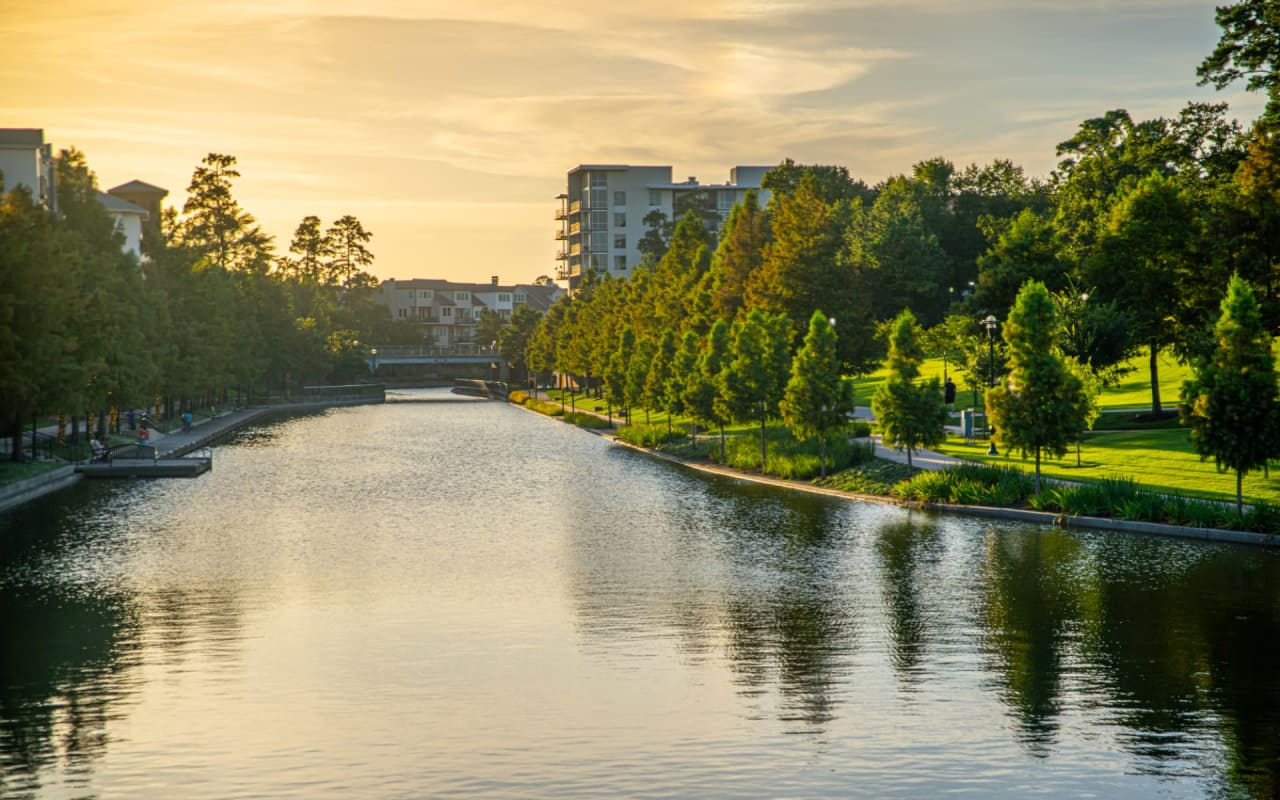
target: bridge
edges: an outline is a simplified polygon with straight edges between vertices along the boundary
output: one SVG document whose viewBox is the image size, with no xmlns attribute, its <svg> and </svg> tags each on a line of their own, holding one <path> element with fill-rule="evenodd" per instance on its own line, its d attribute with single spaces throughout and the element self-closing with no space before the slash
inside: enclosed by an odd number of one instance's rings
<svg viewBox="0 0 1280 800">
<path fill-rule="evenodd" d="M 364 359 L 371 372 L 375 372 L 381 366 L 404 365 L 447 365 L 454 364 L 487 365 L 505 370 L 505 361 L 494 347 L 477 345 L 473 343 L 459 343 L 447 347 L 427 346 L 404 346 L 394 345 L 370 347 L 366 352 Z"/>
</svg>

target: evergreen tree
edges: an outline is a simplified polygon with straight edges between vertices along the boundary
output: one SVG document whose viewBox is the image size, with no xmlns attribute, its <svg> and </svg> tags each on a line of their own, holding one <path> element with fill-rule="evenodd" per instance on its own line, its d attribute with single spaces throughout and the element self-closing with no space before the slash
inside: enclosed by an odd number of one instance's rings
<svg viewBox="0 0 1280 800">
<path fill-rule="evenodd" d="M 760 468 L 763 472 L 767 466 L 767 445 L 766 426 L 768 418 L 776 416 L 789 371 L 791 331 L 789 317 L 782 313 L 770 314 L 754 309 L 733 325 L 730 358 L 724 373 L 723 390 L 725 408 L 737 421 L 759 421 L 761 456 Z"/>
<path fill-rule="evenodd" d="M 919 369 L 925 357 L 921 342 L 922 333 L 911 310 L 904 310 L 894 321 L 889 334 L 888 377 L 872 398 L 873 411 L 881 429 L 884 445 L 906 451 L 909 476 L 913 467 L 912 454 L 918 448 L 935 446 L 945 441 L 947 417 L 942 388 L 936 378 L 924 384 L 918 383 Z"/>
<path fill-rule="evenodd" d="M 675 336 L 671 330 L 665 330 L 662 335 L 654 351 L 651 365 L 646 373 L 643 389 L 643 402 L 646 408 L 646 415 L 651 408 L 667 412 L 668 436 L 671 432 L 671 419 L 673 412 L 668 403 L 666 388 L 671 378 L 671 373 L 677 352 Z"/>
<path fill-rule="evenodd" d="M 732 419 L 724 403 L 723 392 L 723 374 L 729 358 L 730 332 L 728 324 L 723 320 L 717 320 L 713 325 L 699 354 L 695 369 L 684 382 L 682 397 L 685 411 L 697 421 L 719 427 L 722 461 L 725 454 L 724 425 Z M 686 335 L 686 344 L 693 334 L 689 331 Z"/>
<path fill-rule="evenodd" d="M 297 258 L 283 260 L 285 271 L 303 281 L 314 284 L 324 283 L 327 261 L 333 254 L 331 241 L 321 229 L 321 220 L 312 214 L 303 219 L 296 229 L 289 249 Z"/>
<path fill-rule="evenodd" d="M 335 222 L 325 234 L 332 257 L 328 264 L 327 275 L 327 283 L 349 287 L 376 285 L 376 281 L 363 270 L 373 264 L 374 256 L 365 246 L 372 239 L 372 234 L 365 230 L 357 218 L 351 215 L 344 215 Z"/>
<path fill-rule="evenodd" d="M 745 288 L 754 272 L 761 266 L 770 234 L 767 214 L 759 205 L 757 192 L 749 189 L 742 203 L 734 206 L 723 229 L 719 244 L 711 261 L 712 288 L 714 307 L 719 317 L 731 322 L 735 319 L 745 304 Z"/>
<path fill-rule="evenodd" d="M 253 216 L 242 210 L 232 194 L 232 180 L 241 174 L 234 168 L 236 160 L 233 156 L 209 153 L 193 174 L 178 231 L 178 241 L 222 269 L 265 271 L 271 262 L 272 239 L 259 228 Z"/>
<path fill-rule="evenodd" d="M 1181 410 L 1184 423 L 1191 425 L 1191 441 L 1202 458 L 1213 457 L 1220 468 L 1236 471 L 1237 511 L 1243 511 L 1242 477 L 1250 471 L 1264 466 L 1276 449 L 1277 415 L 1277 385 L 1270 336 L 1263 326 L 1260 309 L 1249 284 L 1238 276 L 1233 276 L 1221 305 L 1221 316 L 1215 327 L 1216 347 L 1211 357 L 1200 359 L 1194 369 L 1194 377 L 1183 384 Z"/>
<path fill-rule="evenodd" d="M 1046 287 L 1032 280 L 1023 287 L 1004 327 L 1003 337 L 1008 346 L 1010 371 L 1005 384 L 991 389 L 987 395 L 987 407 L 994 426 L 996 440 L 1007 449 L 1017 449 L 1023 454 L 1035 454 L 1036 492 L 1041 490 L 1041 456 L 1044 451 L 1060 458 L 1087 424 L 1088 403 L 1082 383 L 1066 365 L 1058 347 L 1059 329 L 1056 307 Z"/>
<path fill-rule="evenodd" d="M 827 473 L 826 443 L 829 435 L 844 430 L 848 424 L 848 415 L 853 409 L 853 399 L 850 385 L 842 380 L 836 351 L 837 339 L 835 328 L 820 310 L 815 310 L 802 346 L 793 360 L 790 380 L 786 386 L 781 406 L 782 418 L 796 439 L 819 439 L 821 478 Z"/>
</svg>

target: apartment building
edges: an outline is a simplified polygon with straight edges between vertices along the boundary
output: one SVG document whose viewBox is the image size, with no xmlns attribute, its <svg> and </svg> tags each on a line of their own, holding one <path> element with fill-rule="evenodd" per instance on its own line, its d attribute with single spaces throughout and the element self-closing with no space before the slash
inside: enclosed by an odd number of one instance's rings
<svg viewBox="0 0 1280 800">
<path fill-rule="evenodd" d="M 56 163 L 51 144 L 44 142 L 43 129 L 0 129 L 0 171 L 5 191 L 21 186 L 27 187 L 38 204 L 52 212 L 57 213 Z M 97 195 L 124 240 L 121 248 L 141 260 L 142 256 L 141 243 L 149 236 L 159 237 L 160 204 L 168 191 L 136 180 Z"/>
<path fill-rule="evenodd" d="M 9 191 L 19 186 L 25 186 L 31 193 L 36 203 L 51 211 L 57 212 L 56 173 L 51 144 L 44 142 L 43 129 L 0 129 L 0 171 L 3 175 L 3 191 Z"/>
<path fill-rule="evenodd" d="M 461 283 L 435 279 L 387 280 L 380 284 L 377 303 L 387 306 L 390 317 L 394 320 L 412 322 L 421 326 L 424 342 L 430 346 L 447 347 L 469 344 L 489 345 L 489 342 L 475 342 L 475 327 L 485 309 L 492 310 L 505 322 L 516 308 L 526 304 L 543 314 L 564 291 L 553 284 L 542 285 L 526 284 L 501 285 L 495 275 L 488 284 Z"/>
<path fill-rule="evenodd" d="M 560 242 L 556 279 L 568 281 L 571 291 L 587 269 L 616 276 L 627 276 L 642 261 L 639 244 L 647 229 L 644 220 L 652 211 L 661 211 L 669 221 L 693 206 L 723 223 L 733 206 L 742 200 L 748 189 L 759 189 L 763 176 L 772 166 L 737 166 L 732 168 L 727 183 L 700 184 L 694 176 L 678 183 L 673 181 L 672 166 L 647 166 L 589 164 L 576 166 L 567 173 L 567 190 L 558 196 L 556 239 Z M 761 203 L 767 202 L 767 191 L 761 194 Z"/>
</svg>

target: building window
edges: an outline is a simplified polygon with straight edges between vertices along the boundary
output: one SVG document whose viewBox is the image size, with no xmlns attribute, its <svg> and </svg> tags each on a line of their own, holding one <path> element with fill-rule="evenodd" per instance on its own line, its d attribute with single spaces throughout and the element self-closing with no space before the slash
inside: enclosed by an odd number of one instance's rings
<svg viewBox="0 0 1280 800">
<path fill-rule="evenodd" d="M 589 178 L 589 185 L 592 189 L 599 188 L 607 188 L 607 173 L 603 172 L 591 172 Z"/>
<path fill-rule="evenodd" d="M 627 245 L 626 234 L 619 234 L 614 236 L 613 245 L 615 249 L 625 249 Z"/>
<path fill-rule="evenodd" d="M 608 218 L 608 211 L 599 210 L 590 212 L 590 229 L 597 230 L 601 230 L 607 228 Z"/>
<path fill-rule="evenodd" d="M 661 205 L 661 195 L 659 191 L 651 189 L 652 190 L 648 190 L 648 204 L 652 207 L 656 207 Z"/>
<path fill-rule="evenodd" d="M 626 191 L 614 191 L 614 200 L 613 202 L 614 206 L 626 206 Z"/>
<path fill-rule="evenodd" d="M 614 227 L 619 228 L 626 228 L 626 213 L 616 212 L 614 215 Z"/>
<path fill-rule="evenodd" d="M 526 303 L 526 295 L 517 293 L 514 301 L 515 305 L 521 305 Z"/>
<path fill-rule="evenodd" d="M 399 309 L 398 310 L 398 317 L 403 318 L 407 317 L 406 316 L 406 310 L 405 308 L 401 308 Z"/>
<path fill-rule="evenodd" d="M 441 308 L 441 317 L 452 317 L 453 308 L 447 306 Z"/>
<path fill-rule="evenodd" d="M 603 231 L 599 231 L 590 233 L 589 244 L 589 249 L 596 252 L 605 250 L 607 246 L 607 233 Z"/>
<path fill-rule="evenodd" d="M 588 202 L 588 207 L 593 209 L 598 208 L 607 208 L 608 199 L 607 192 L 603 191 L 593 191 L 589 193 Z"/>
<path fill-rule="evenodd" d="M 722 211 L 727 211 L 732 209 L 736 202 L 736 192 L 732 191 L 723 191 L 718 194 L 718 209 Z"/>
<path fill-rule="evenodd" d="M 625 271 L 627 268 L 627 261 L 626 256 L 615 256 L 614 261 L 614 269 L 617 271 Z"/>
<path fill-rule="evenodd" d="M 589 257 L 589 268 L 593 270 L 597 270 L 601 269 L 601 257 L 596 254 L 591 254 Z"/>
<path fill-rule="evenodd" d="M 499 303 L 509 303 L 511 300 L 511 295 L 504 293 L 499 293 L 497 297 Z"/>
<path fill-rule="evenodd" d="M 454 300 L 457 302 L 467 302 L 471 299 L 468 292 L 454 292 Z"/>
</svg>

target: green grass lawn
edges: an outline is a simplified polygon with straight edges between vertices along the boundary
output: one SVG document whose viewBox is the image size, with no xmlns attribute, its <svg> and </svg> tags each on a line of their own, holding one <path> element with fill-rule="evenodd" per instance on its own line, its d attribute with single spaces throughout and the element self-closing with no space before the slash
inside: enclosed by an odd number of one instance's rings
<svg viewBox="0 0 1280 800">
<path fill-rule="evenodd" d="M 1087 437 L 1081 451 L 1081 467 L 1077 467 L 1074 449 L 1062 460 L 1042 460 L 1042 474 L 1047 477 L 1071 481 L 1086 481 L 1112 477 L 1132 477 L 1142 488 L 1157 492 L 1212 499 L 1235 500 L 1235 473 L 1219 473 L 1212 460 L 1202 462 L 1192 449 L 1186 429 L 1172 429 L 1097 434 Z M 938 451 L 972 461 L 1019 467 L 1034 472 L 1034 459 L 1002 454 L 995 457 L 986 456 L 987 444 L 981 441 L 967 446 L 961 438 L 952 436 Z M 1280 472 L 1268 478 L 1261 472 L 1249 473 L 1244 482 L 1245 502 L 1263 501 L 1280 504 Z"/>
<path fill-rule="evenodd" d="M 1133 368 L 1116 386 L 1105 388 L 1100 397 L 1100 405 L 1103 409 L 1150 408 L 1151 398 L 1149 371 L 1149 359 L 1145 349 L 1127 363 Z M 1190 367 L 1178 363 L 1168 351 L 1158 358 L 1162 405 L 1169 406 L 1176 404 L 1183 381 L 1191 376 Z M 884 367 L 868 375 L 853 379 L 857 406 L 870 406 L 872 395 L 887 378 L 888 372 Z M 964 372 L 956 370 L 956 365 L 949 364 L 946 371 L 958 385 L 957 408 L 981 407 L 981 394 L 976 404 L 966 382 Z M 922 364 L 921 373 L 924 379 L 935 377 L 943 381 L 944 366 L 941 359 L 928 359 Z"/>
</svg>

